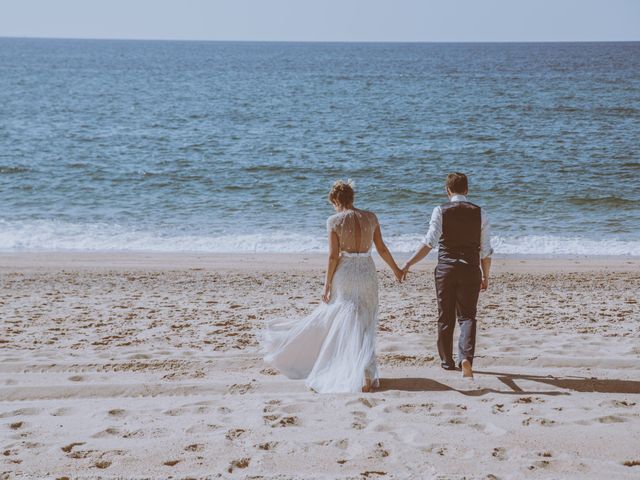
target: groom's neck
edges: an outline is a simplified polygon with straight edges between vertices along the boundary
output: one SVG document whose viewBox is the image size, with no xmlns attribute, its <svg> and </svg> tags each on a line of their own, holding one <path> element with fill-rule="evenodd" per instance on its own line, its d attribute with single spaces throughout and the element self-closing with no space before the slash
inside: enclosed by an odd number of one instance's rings
<svg viewBox="0 0 640 480">
<path fill-rule="evenodd" d="M 465 196 L 465 198 L 468 194 L 468 192 L 462 193 L 449 192 L 451 191 L 448 192 L 448 198 L 451 200 L 453 197 L 458 196 Z"/>
</svg>

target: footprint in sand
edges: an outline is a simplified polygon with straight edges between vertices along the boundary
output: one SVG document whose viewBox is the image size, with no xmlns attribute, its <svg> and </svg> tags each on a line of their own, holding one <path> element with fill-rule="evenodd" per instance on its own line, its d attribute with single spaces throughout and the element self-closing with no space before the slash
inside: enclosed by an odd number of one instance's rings
<svg viewBox="0 0 640 480">
<path fill-rule="evenodd" d="M 545 469 L 549 467 L 551 464 L 551 462 L 547 460 L 541 460 L 533 462 L 534 463 L 527 468 L 530 470 L 541 469 Z"/>
<path fill-rule="evenodd" d="M 374 450 L 372 454 L 369 458 L 384 458 L 389 456 L 390 455 L 389 451 L 385 449 L 384 445 L 382 442 L 378 442 L 375 446 Z"/>
<path fill-rule="evenodd" d="M 107 460 L 100 460 L 95 463 L 94 466 L 99 469 L 105 469 L 111 466 L 112 462 Z"/>
<path fill-rule="evenodd" d="M 609 401 L 604 401 L 599 404 L 599 406 L 604 407 L 629 408 L 636 406 L 636 402 L 633 402 L 625 400 L 607 400 Z"/>
<path fill-rule="evenodd" d="M 467 406 L 462 404 L 455 404 L 447 403 L 442 405 L 442 408 L 446 410 L 461 411 L 459 412 L 465 411 L 467 410 Z"/>
<path fill-rule="evenodd" d="M 243 458 L 231 461 L 230 465 L 227 469 L 229 473 L 233 473 L 233 470 L 238 469 L 243 469 L 248 467 L 250 463 L 251 458 Z"/>
<path fill-rule="evenodd" d="M 352 415 L 355 417 L 355 421 L 353 422 L 351 426 L 352 428 L 357 430 L 361 430 L 367 427 L 368 423 L 367 419 L 366 421 L 367 416 L 365 412 L 355 411 L 351 411 Z"/>
<path fill-rule="evenodd" d="M 238 429 L 231 429 L 226 432 L 225 437 L 228 440 L 232 441 L 238 439 L 245 433 L 245 429 L 236 428 Z"/>
<path fill-rule="evenodd" d="M 251 391 L 255 388 L 253 384 L 252 383 L 248 383 L 246 384 L 234 384 L 230 386 L 227 390 L 227 393 L 232 394 L 245 394 Z"/>
<path fill-rule="evenodd" d="M 70 453 L 73 449 L 74 447 L 83 445 L 86 443 L 84 442 L 75 442 L 62 447 L 61 446 L 61 450 L 66 453 Z"/>
<path fill-rule="evenodd" d="M 69 451 L 68 458 L 77 459 L 84 459 L 88 457 L 92 457 L 97 452 L 94 450 L 78 450 L 70 452 Z"/>
<path fill-rule="evenodd" d="M 83 376 L 79 375 L 75 375 L 70 377 L 69 376 L 68 380 L 74 382 L 80 382 L 85 380 L 85 378 Z"/>
<path fill-rule="evenodd" d="M 41 413 L 41 409 L 31 408 L 24 408 L 6 412 L 0 413 L 0 418 L 6 418 L 16 416 L 32 416 L 37 415 Z"/>
<path fill-rule="evenodd" d="M 186 433 L 191 435 L 192 434 L 204 434 L 216 431 L 224 427 L 214 424 L 198 424 L 190 427 L 186 429 Z"/>
<path fill-rule="evenodd" d="M 442 456 L 446 456 L 448 452 L 448 447 L 442 444 L 433 444 L 426 448 L 425 449 L 426 452 L 433 453 Z"/>
<path fill-rule="evenodd" d="M 467 418 L 463 417 L 455 417 L 448 419 L 446 423 L 439 424 L 443 426 L 448 425 L 465 425 L 478 431 L 484 431 L 486 427 L 482 424 L 473 422 Z"/>
<path fill-rule="evenodd" d="M 420 413 L 427 413 L 432 411 L 434 404 L 428 403 L 424 403 L 420 404 L 403 404 L 396 407 L 398 411 L 409 414 Z"/>
<path fill-rule="evenodd" d="M 367 407 L 368 408 L 373 408 L 382 403 L 385 402 L 385 399 L 376 399 L 370 398 L 360 397 L 356 400 L 353 400 L 346 403 L 347 406 L 351 406 L 358 403 L 363 405 Z"/>
<path fill-rule="evenodd" d="M 108 428 L 103 430 L 92 435 L 92 438 L 103 438 L 111 436 L 118 436 L 121 434 L 121 430 L 115 427 L 110 427 Z"/>
<path fill-rule="evenodd" d="M 492 452 L 492 457 L 502 461 L 507 459 L 506 451 L 504 448 L 500 447 L 495 447 Z"/>
<path fill-rule="evenodd" d="M 598 423 L 608 424 L 617 423 L 622 423 L 627 421 L 628 420 L 620 416 L 612 415 L 607 415 L 609 416 L 605 416 L 597 418 Z"/>
<path fill-rule="evenodd" d="M 278 404 L 266 404 L 264 408 L 263 409 L 263 413 L 272 413 L 278 410 L 279 406 Z"/>
<path fill-rule="evenodd" d="M 59 408 L 49 413 L 52 416 L 67 416 L 73 414 L 73 409 L 69 408 Z"/>
<path fill-rule="evenodd" d="M 157 439 L 168 435 L 168 430 L 164 428 L 154 428 L 150 429 L 140 429 L 126 432 L 122 434 L 122 438 L 152 438 Z"/>
<path fill-rule="evenodd" d="M 545 403 L 544 399 L 537 397 L 520 397 L 520 398 L 514 401 L 513 403 L 518 404 L 524 404 L 541 403 Z"/>
<path fill-rule="evenodd" d="M 179 460 L 171 460 L 163 462 L 163 465 L 166 466 L 172 467 L 176 465 L 181 461 Z"/>
<path fill-rule="evenodd" d="M 492 406 L 492 413 L 494 414 L 503 413 L 505 412 L 504 405 L 505 404 L 496 404 Z"/>
<path fill-rule="evenodd" d="M 280 406 L 280 410 L 284 413 L 290 414 L 297 413 L 301 412 L 304 408 L 305 405 L 302 403 L 291 403 L 293 404 L 284 405 Z"/>
<path fill-rule="evenodd" d="M 257 445 L 256 446 L 258 449 L 268 451 L 273 450 L 277 447 L 278 443 L 279 442 L 272 441 L 270 442 L 264 442 Z"/>
<path fill-rule="evenodd" d="M 348 448 L 349 444 L 349 440 L 347 438 L 343 438 L 345 439 L 333 440 L 331 441 L 331 445 L 335 447 L 340 449 L 345 450 Z"/>
<path fill-rule="evenodd" d="M 557 423 L 553 420 L 542 418 L 538 418 L 528 417 L 522 421 L 522 425 L 525 426 L 535 425 L 546 426 L 553 426 Z"/>
<path fill-rule="evenodd" d="M 298 426 L 300 423 L 299 418 L 295 416 L 285 416 L 281 418 L 278 421 L 271 425 L 273 427 L 281 427 Z"/>
</svg>

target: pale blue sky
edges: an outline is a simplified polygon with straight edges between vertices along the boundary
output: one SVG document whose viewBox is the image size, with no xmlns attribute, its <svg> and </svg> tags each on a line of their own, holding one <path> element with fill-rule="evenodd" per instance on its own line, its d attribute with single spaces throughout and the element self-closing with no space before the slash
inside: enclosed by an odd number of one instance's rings
<svg viewBox="0 0 640 480">
<path fill-rule="evenodd" d="M 640 0 L 334 0 L 34 0 L 0 0 L 0 36 L 92 38 L 306 41 L 580 41 L 640 40 Z"/>
</svg>

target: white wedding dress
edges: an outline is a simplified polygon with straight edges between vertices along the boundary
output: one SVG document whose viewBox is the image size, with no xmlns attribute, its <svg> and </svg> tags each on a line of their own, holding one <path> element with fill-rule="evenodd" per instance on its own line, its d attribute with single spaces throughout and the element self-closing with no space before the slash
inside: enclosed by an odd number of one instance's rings
<svg viewBox="0 0 640 480">
<path fill-rule="evenodd" d="M 372 212 L 355 209 L 341 212 L 329 217 L 327 224 L 328 231 L 337 233 L 341 251 L 340 259 L 333 278 L 329 303 L 322 303 L 306 318 L 275 319 L 268 322 L 262 336 L 262 345 L 265 361 L 291 379 L 305 379 L 308 387 L 319 393 L 340 392 L 360 392 L 368 379 L 374 387 L 379 386 L 379 380 L 375 352 L 375 339 L 378 314 L 378 283 L 375 265 L 370 253 L 375 230 L 378 226 L 378 220 Z"/>
</svg>

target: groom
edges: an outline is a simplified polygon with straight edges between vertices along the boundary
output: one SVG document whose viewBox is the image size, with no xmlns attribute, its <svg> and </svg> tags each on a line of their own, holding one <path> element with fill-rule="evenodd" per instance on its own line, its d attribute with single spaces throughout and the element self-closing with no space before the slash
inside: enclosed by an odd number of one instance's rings
<svg viewBox="0 0 640 480">
<path fill-rule="evenodd" d="M 446 191 L 450 201 L 434 208 L 426 236 L 421 240 L 422 245 L 406 263 L 403 268 L 404 276 L 408 273 L 410 267 L 426 257 L 433 248 L 438 247 L 438 263 L 435 270 L 435 280 L 438 308 L 438 349 L 442 367 L 446 370 L 456 370 L 453 356 L 453 333 L 457 316 L 460 327 L 457 362 L 465 377 L 473 378 L 472 366 L 474 355 L 476 331 L 476 315 L 479 292 L 488 288 L 492 249 L 490 244 L 489 227 L 485 213 L 480 207 L 467 201 L 468 183 L 466 175 L 456 172 L 448 175 L 446 181 Z"/>
</svg>

